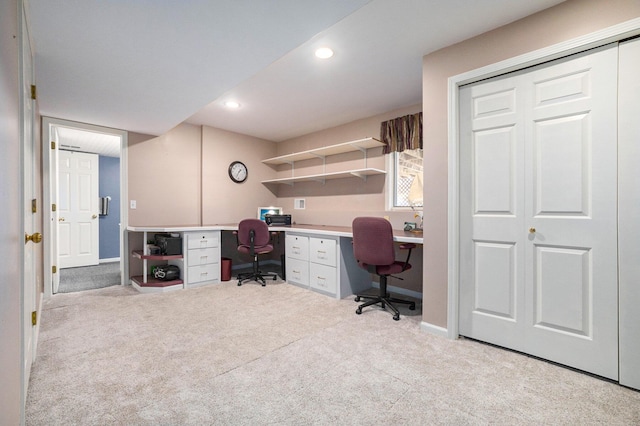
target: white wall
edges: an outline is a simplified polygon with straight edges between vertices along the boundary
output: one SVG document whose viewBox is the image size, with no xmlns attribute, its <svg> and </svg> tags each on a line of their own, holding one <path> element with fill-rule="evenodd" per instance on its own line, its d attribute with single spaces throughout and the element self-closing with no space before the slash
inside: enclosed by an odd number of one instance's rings
<svg viewBox="0 0 640 426">
<path fill-rule="evenodd" d="M 24 238 L 21 234 L 21 205 L 20 182 L 21 170 L 20 147 L 19 84 L 18 13 L 21 3 L 16 0 L 3 0 L 0 4 L 0 202 L 3 206 L 0 224 L 0 270 L 2 274 L 0 287 L 0 424 L 13 425 L 19 424 L 21 419 L 21 307 L 21 256 Z"/>
</svg>

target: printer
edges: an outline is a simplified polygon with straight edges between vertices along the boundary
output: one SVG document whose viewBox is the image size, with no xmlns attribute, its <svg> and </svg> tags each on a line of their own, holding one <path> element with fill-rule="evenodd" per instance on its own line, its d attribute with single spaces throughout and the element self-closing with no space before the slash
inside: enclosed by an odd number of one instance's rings
<svg viewBox="0 0 640 426">
<path fill-rule="evenodd" d="M 265 214 L 265 220 L 266 224 L 270 226 L 291 226 L 292 222 L 291 214 Z"/>
</svg>

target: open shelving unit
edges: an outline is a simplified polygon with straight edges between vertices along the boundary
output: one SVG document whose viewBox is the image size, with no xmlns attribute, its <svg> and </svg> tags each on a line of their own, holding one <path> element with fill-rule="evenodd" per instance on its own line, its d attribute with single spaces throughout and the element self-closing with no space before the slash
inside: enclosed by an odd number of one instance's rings
<svg viewBox="0 0 640 426">
<path fill-rule="evenodd" d="M 262 161 L 264 164 L 273 165 L 278 165 L 287 164 L 291 165 L 291 177 L 266 180 L 261 181 L 264 184 L 287 184 L 292 185 L 296 182 L 313 181 L 323 182 L 327 179 L 337 179 L 354 177 L 358 177 L 366 180 L 367 176 L 385 174 L 385 170 L 367 167 L 367 150 L 378 147 L 384 146 L 384 143 L 374 138 L 371 137 L 347 142 L 294 153 L 266 159 Z M 358 151 L 363 152 L 364 168 L 347 170 L 338 172 L 328 172 L 318 174 L 295 176 L 295 162 L 317 158 L 322 158 L 324 167 L 324 161 L 327 156 L 335 155 Z"/>
<path fill-rule="evenodd" d="M 173 262 L 179 262 L 179 266 L 182 272 L 183 268 L 182 260 L 184 255 L 171 255 L 151 254 L 145 253 L 148 233 L 145 230 L 143 237 L 144 250 L 133 250 L 131 253 L 132 257 L 143 260 L 143 275 L 130 276 L 130 281 L 133 287 L 139 291 L 144 293 L 153 292 L 164 292 L 172 290 L 180 289 L 184 287 L 184 281 L 180 279 L 165 281 L 156 279 L 153 275 L 145 274 L 148 269 L 147 261 L 169 261 L 170 265 Z"/>
</svg>

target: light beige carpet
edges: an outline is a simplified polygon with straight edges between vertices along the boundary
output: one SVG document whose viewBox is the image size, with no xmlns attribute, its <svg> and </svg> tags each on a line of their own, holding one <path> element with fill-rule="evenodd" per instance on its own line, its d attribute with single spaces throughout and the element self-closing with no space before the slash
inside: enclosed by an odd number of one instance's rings
<svg viewBox="0 0 640 426">
<path fill-rule="evenodd" d="M 383 424 L 416 425 L 445 424 L 451 425 L 480 424 L 582 425 L 587 424 L 627 425 L 640 424 L 640 392 L 526 356 L 468 340 L 450 340 L 419 331 L 420 312 L 413 313 L 403 308 L 400 322 L 393 321 L 390 314 L 375 308 L 356 316 L 354 299 L 337 300 L 284 283 L 261 286 L 249 283 L 239 287 L 232 282 L 163 294 L 140 294 L 131 288 L 118 286 L 78 293 L 59 294 L 44 303 L 37 361 L 33 367 L 26 410 L 26 425 L 183 425 L 286 425 Z"/>
</svg>

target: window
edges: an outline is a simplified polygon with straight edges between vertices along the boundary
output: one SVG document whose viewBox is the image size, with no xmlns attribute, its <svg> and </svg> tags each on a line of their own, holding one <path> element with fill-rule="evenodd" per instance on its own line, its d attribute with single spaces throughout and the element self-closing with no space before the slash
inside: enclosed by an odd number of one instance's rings
<svg viewBox="0 0 640 426">
<path fill-rule="evenodd" d="M 401 152 L 394 152 L 392 156 L 393 158 L 393 181 L 391 186 L 393 190 L 392 202 L 392 208 L 405 207 L 423 207 L 423 187 L 422 183 L 423 175 L 423 153 L 421 148 L 414 150 L 405 150 Z"/>
</svg>

